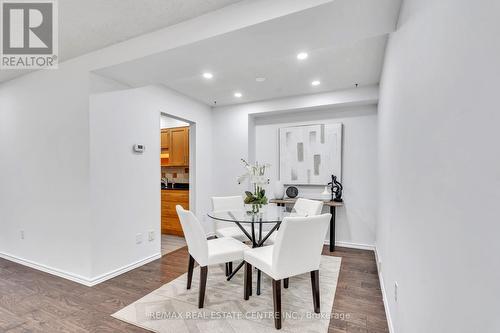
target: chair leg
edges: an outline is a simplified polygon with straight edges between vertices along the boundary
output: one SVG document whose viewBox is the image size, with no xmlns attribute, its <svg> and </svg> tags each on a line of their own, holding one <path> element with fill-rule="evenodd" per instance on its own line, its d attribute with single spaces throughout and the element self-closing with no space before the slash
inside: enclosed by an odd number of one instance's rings
<svg viewBox="0 0 500 333">
<path fill-rule="evenodd" d="M 204 304 L 205 293 L 207 280 L 208 270 L 208 266 L 203 266 L 205 267 L 200 267 L 200 280 L 199 299 L 199 308 L 203 308 Z"/>
<path fill-rule="evenodd" d="M 194 265 L 195 261 L 193 257 L 190 254 L 189 256 L 188 271 L 187 288 L 188 289 L 192 288 L 191 287 L 192 278 L 193 274 Z"/>
<path fill-rule="evenodd" d="M 228 276 L 232 274 L 233 268 L 233 264 L 234 263 L 230 262 L 228 264 L 228 274 L 229 272 Z"/>
<path fill-rule="evenodd" d="M 228 263 L 225 263 L 225 275 L 227 278 L 230 274 L 229 273 L 229 268 Z"/>
<path fill-rule="evenodd" d="M 281 329 L 281 320 L 282 316 L 281 307 L 281 280 L 274 280 L 273 278 L 273 294 L 274 312 L 274 316 L 275 328 L 277 329 Z"/>
<path fill-rule="evenodd" d="M 289 278 L 285 278 L 283 281 L 284 288 L 287 289 L 289 286 Z"/>
<path fill-rule="evenodd" d="M 248 263 L 245 263 L 244 278 L 244 299 L 247 300 L 248 300 L 251 294 L 252 284 L 252 265 Z"/>
<path fill-rule="evenodd" d="M 261 271 L 259 270 L 257 270 L 257 281 L 256 294 L 259 295 L 261 294 Z"/>
<path fill-rule="evenodd" d="M 310 272 L 311 276 L 312 290 L 313 296 L 314 312 L 316 313 L 320 313 L 320 301 L 319 280 L 319 270 L 315 270 Z"/>
</svg>

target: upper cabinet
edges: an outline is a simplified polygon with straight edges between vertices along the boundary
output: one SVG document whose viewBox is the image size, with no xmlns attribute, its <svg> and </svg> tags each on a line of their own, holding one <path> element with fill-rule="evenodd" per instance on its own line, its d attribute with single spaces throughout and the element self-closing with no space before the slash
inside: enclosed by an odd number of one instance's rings
<svg viewBox="0 0 500 333">
<path fill-rule="evenodd" d="M 189 127 L 178 127 L 180 128 L 161 129 L 161 166 L 189 166 Z"/>
<path fill-rule="evenodd" d="M 174 128 L 170 129 L 170 150 L 169 165 L 174 166 L 189 166 L 189 127 L 183 127 L 181 128 Z"/>
<path fill-rule="evenodd" d="M 169 129 L 162 129 L 161 132 L 161 149 L 164 150 L 168 150 L 170 145 L 170 133 Z"/>
</svg>

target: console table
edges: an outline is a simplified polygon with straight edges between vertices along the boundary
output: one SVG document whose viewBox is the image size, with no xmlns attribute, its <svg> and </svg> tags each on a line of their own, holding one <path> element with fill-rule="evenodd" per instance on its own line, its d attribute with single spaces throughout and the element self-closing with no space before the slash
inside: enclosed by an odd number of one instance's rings
<svg viewBox="0 0 500 333">
<path fill-rule="evenodd" d="M 321 200 L 324 202 L 324 206 L 329 206 L 330 210 L 330 214 L 332 215 L 330 222 L 330 227 L 329 238 L 330 240 L 329 249 L 332 253 L 335 249 L 335 229 L 336 211 L 336 207 L 344 206 L 342 202 L 338 202 L 327 200 Z M 284 206 L 288 204 L 293 205 L 297 199 L 287 198 L 285 199 L 272 199 L 268 202 L 275 204 L 279 206 Z"/>
</svg>

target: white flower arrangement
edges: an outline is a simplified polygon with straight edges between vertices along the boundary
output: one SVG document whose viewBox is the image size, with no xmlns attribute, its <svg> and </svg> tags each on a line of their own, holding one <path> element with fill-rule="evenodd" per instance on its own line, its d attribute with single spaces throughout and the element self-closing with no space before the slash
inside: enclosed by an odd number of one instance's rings
<svg viewBox="0 0 500 333">
<path fill-rule="evenodd" d="M 259 162 L 256 162 L 253 164 L 248 163 L 245 159 L 241 159 L 247 172 L 239 177 L 238 178 L 238 184 L 242 184 L 245 180 L 249 180 L 250 184 L 261 187 L 264 185 L 269 184 L 270 180 L 265 176 L 266 170 L 272 166 L 268 163 L 264 164 L 259 164 Z"/>
<path fill-rule="evenodd" d="M 249 164 L 245 159 L 241 159 L 247 171 L 246 173 L 238 177 L 238 184 L 240 184 L 247 179 L 253 186 L 253 193 L 249 191 L 245 191 L 246 196 L 244 201 L 246 205 L 247 204 L 252 205 L 251 213 L 258 213 L 260 208 L 268 203 L 267 197 L 265 195 L 264 185 L 269 184 L 269 178 L 265 176 L 266 170 L 270 168 L 270 164 L 259 164 L 257 161 L 253 164 Z"/>
</svg>

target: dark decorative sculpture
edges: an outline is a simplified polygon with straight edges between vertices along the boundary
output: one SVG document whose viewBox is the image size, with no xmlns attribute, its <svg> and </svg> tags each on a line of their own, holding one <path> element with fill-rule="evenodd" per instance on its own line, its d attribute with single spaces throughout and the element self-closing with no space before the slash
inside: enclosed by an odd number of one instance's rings
<svg viewBox="0 0 500 333">
<path fill-rule="evenodd" d="M 341 183 L 337 181 L 337 177 L 334 175 L 332 175 L 332 181 L 327 184 L 331 186 L 331 201 L 339 202 L 343 202 L 342 195 L 343 187 Z M 335 194 L 335 198 L 334 196 Z"/>
</svg>

